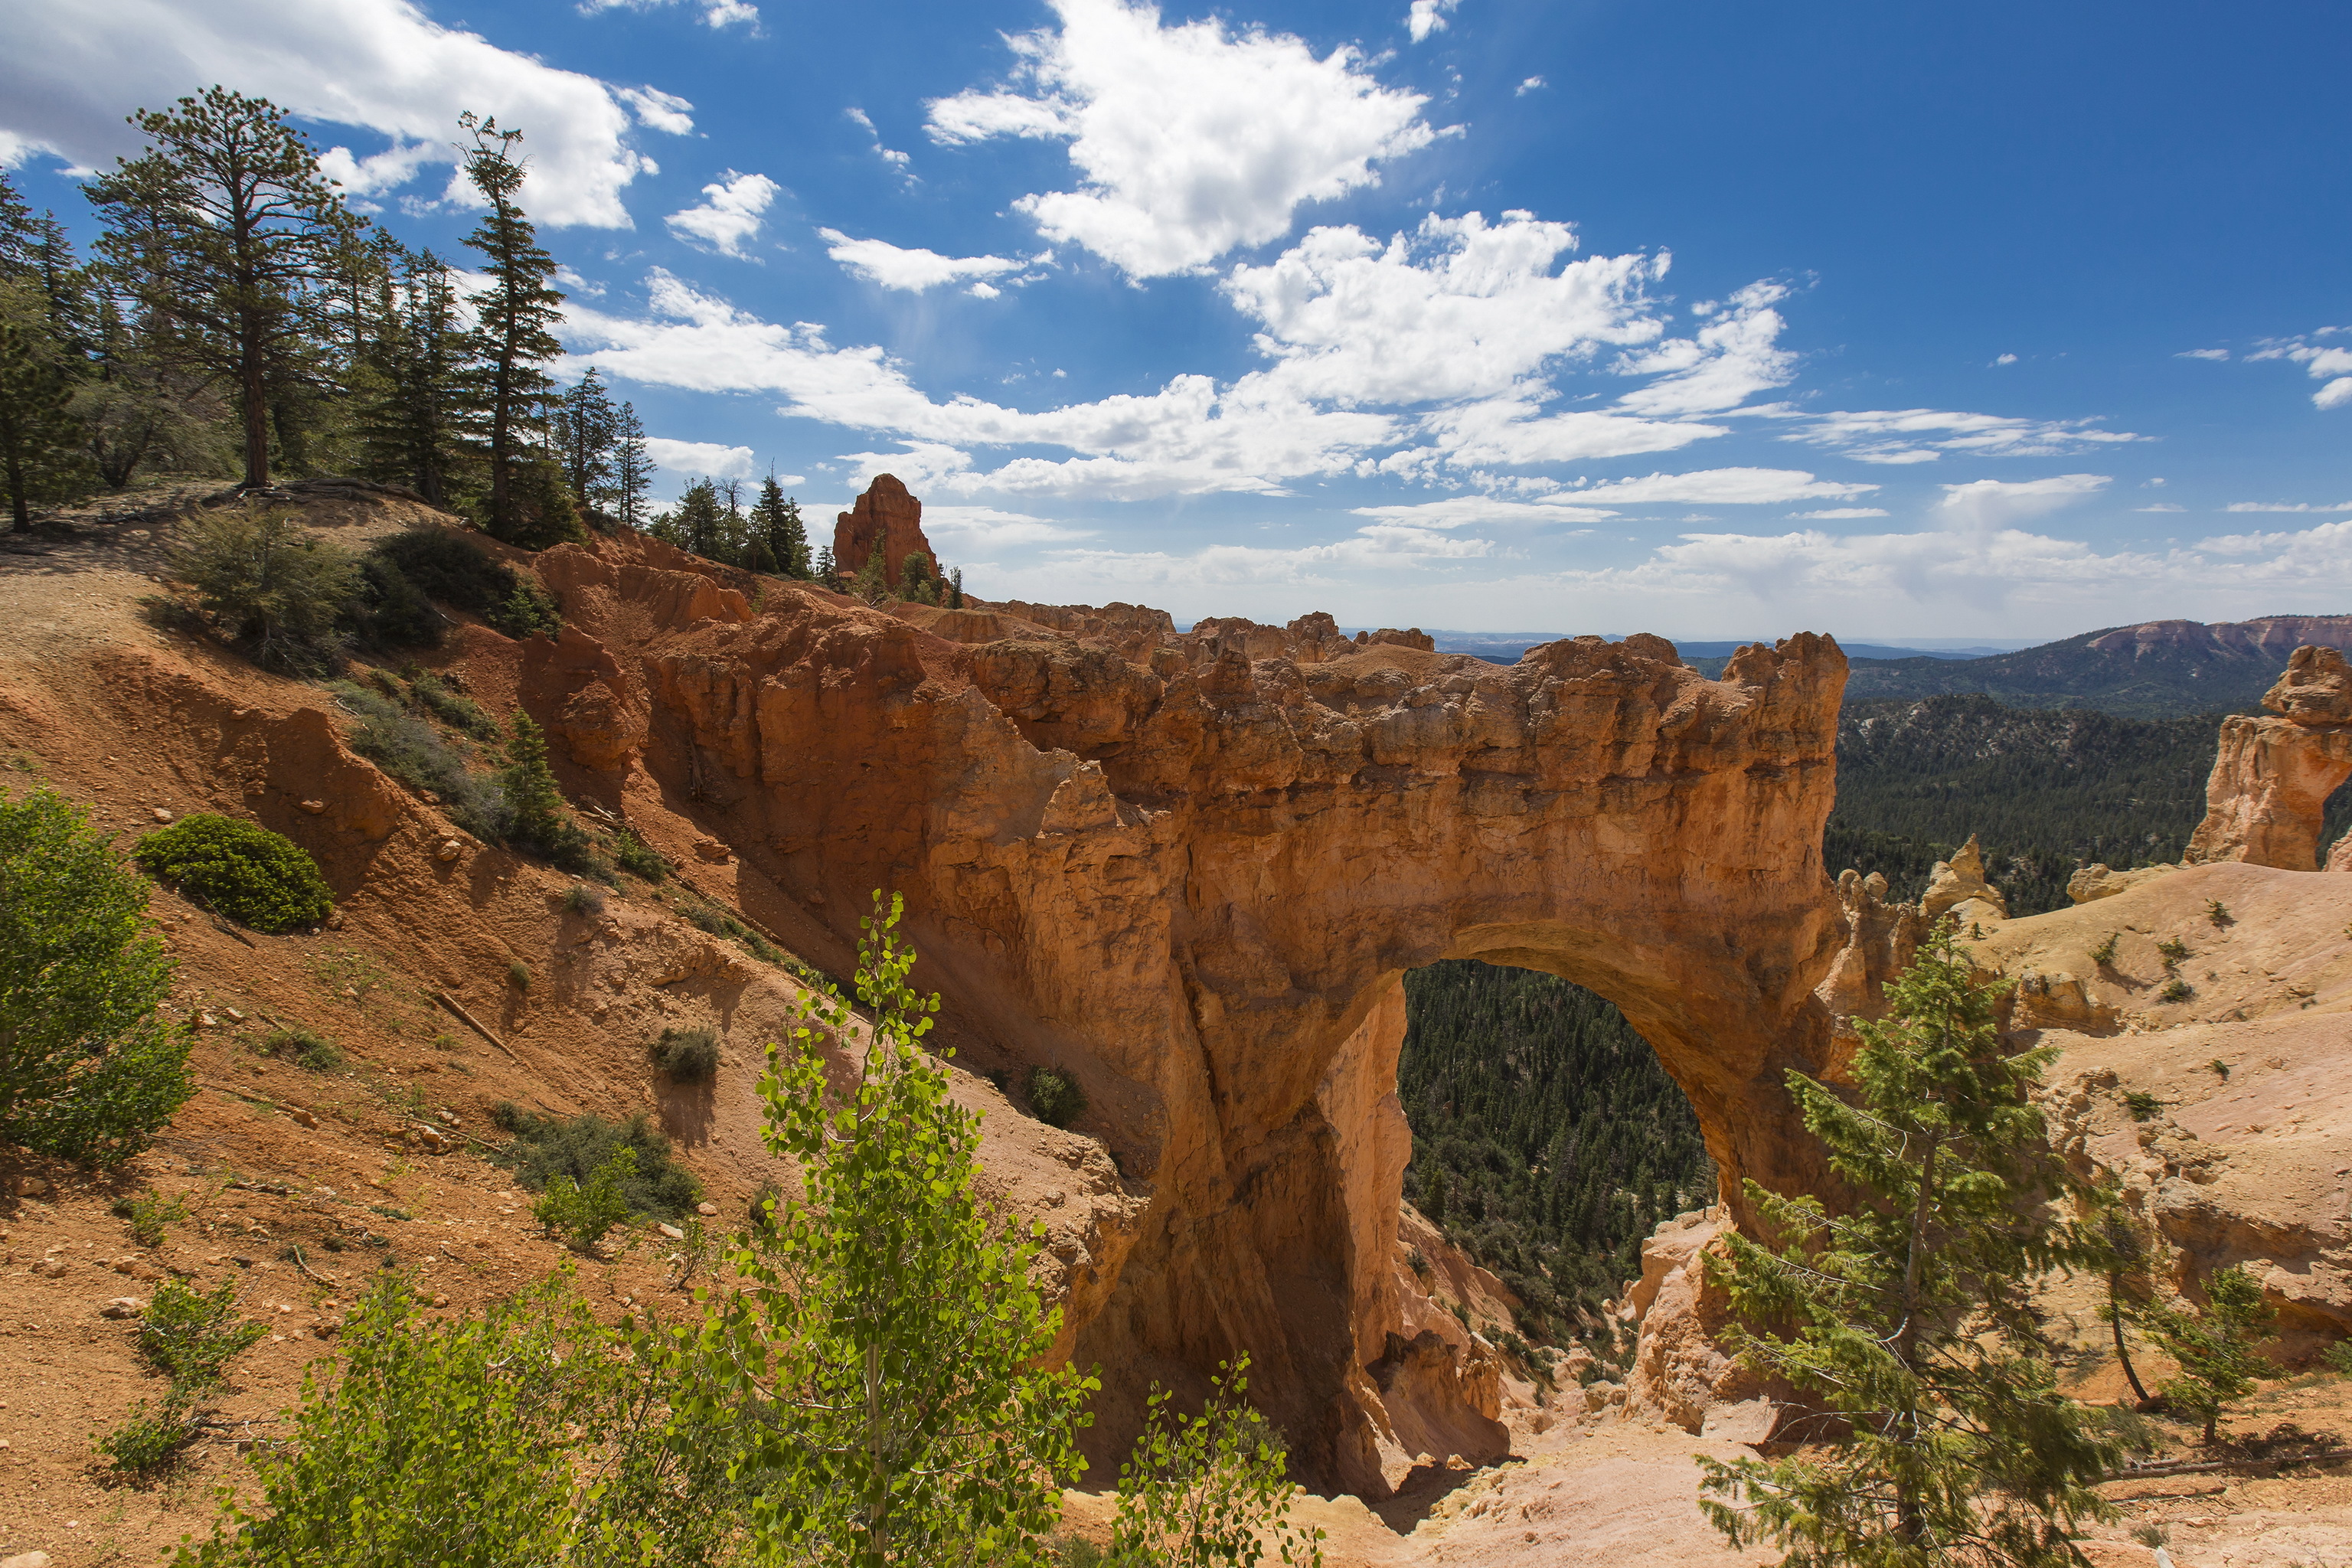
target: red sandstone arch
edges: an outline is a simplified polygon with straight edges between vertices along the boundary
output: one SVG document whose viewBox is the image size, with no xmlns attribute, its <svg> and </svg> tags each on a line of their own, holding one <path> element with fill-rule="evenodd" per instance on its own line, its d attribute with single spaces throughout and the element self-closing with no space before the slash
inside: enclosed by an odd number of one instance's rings
<svg viewBox="0 0 2352 1568">
<path fill-rule="evenodd" d="M 1107 1369 L 1098 1449 L 1121 1452 L 1147 1381 L 1184 1383 L 1240 1350 L 1310 1474 L 1377 1491 L 1383 1462 L 1444 1383 L 1378 1384 L 1394 1300 L 1384 1299 L 1406 1142 L 1392 1096 L 1403 970 L 1454 955 L 1559 973 L 1616 1001 L 1688 1093 L 1735 1201 L 1738 1178 L 1801 1187 L 1818 1173 L 1790 1134 L 1783 1070 L 1824 1067 L 1834 1020 L 1815 992 L 1849 945 L 1850 918 L 1819 860 L 1845 661 L 1832 641 L 1809 635 L 1745 649 L 1711 682 L 1655 637 L 1552 643 L 1508 668 L 1429 651 L 1418 637 L 1350 642 L 1320 616 L 1277 629 L 1228 622 L 1180 637 L 1156 611 L 1066 612 L 1075 637 L 1001 612 L 869 611 L 814 590 L 768 588 L 766 614 L 708 586 L 712 569 L 646 541 L 540 556 L 569 618 L 616 658 L 622 692 L 541 692 L 556 732 L 579 710 L 578 760 L 609 764 L 614 730 L 651 741 L 610 770 L 619 789 L 659 791 L 734 846 L 751 912 L 793 911 L 849 932 L 871 887 L 903 889 L 925 971 L 961 1023 L 1021 1058 L 1074 1071 L 1142 1205 L 1140 1223 L 1088 1233 L 1066 1302 L 1071 1352 Z"/>
</svg>

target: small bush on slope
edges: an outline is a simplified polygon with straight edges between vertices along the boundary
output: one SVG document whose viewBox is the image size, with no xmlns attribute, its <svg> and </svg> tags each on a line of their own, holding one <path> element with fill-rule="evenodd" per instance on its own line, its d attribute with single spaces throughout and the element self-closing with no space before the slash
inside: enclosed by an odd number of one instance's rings
<svg viewBox="0 0 2352 1568">
<path fill-rule="evenodd" d="M 332 667 L 335 628 L 359 594 L 362 580 L 352 554 L 310 536 L 293 511 L 235 507 L 201 514 L 188 523 L 173 563 L 177 574 L 196 590 L 202 607 L 230 637 L 247 646 L 257 662 L 281 670 L 307 673 Z"/>
<path fill-rule="evenodd" d="M 683 1083 L 706 1082 L 714 1076 L 719 1061 L 719 1046 L 715 1033 L 708 1028 L 677 1029 L 666 1027 L 648 1052 L 656 1068 L 673 1080 Z"/>
<path fill-rule="evenodd" d="M 349 738 L 352 749 L 413 790 L 435 794 L 454 822 L 487 843 L 504 843 L 513 817 L 501 784 L 494 778 L 470 773 L 463 757 L 425 721 L 377 694 L 344 681 L 332 689 L 342 706 L 360 719 Z"/>
<path fill-rule="evenodd" d="M 503 1102 L 494 1110 L 494 1119 L 515 1138 L 499 1158 L 515 1169 L 520 1182 L 531 1191 L 544 1190 L 557 1175 L 583 1186 L 624 1148 L 634 1151 L 635 1163 L 620 1185 L 630 1210 L 673 1221 L 694 1207 L 700 1194 L 691 1173 L 673 1160 L 670 1141 L 652 1126 L 649 1116 L 641 1112 L 624 1123 L 608 1122 L 592 1114 L 572 1118 L 538 1115 Z"/>
<path fill-rule="evenodd" d="M 149 883 L 119 862 L 107 839 L 88 829 L 86 812 L 44 788 L 15 800 L 0 790 L 0 1141 L 100 1165 L 112 1165 L 139 1152 L 194 1090 L 186 1068 L 191 1041 L 157 1013 L 171 989 L 173 966 L 160 940 L 143 927 Z"/>
<path fill-rule="evenodd" d="M 289 839 L 251 822 L 208 814 L 193 814 L 142 840 L 132 853 L 138 863 L 152 876 L 173 882 L 223 916 L 263 931 L 284 931 L 323 920 L 332 910 L 332 893 L 310 856 Z"/>
</svg>

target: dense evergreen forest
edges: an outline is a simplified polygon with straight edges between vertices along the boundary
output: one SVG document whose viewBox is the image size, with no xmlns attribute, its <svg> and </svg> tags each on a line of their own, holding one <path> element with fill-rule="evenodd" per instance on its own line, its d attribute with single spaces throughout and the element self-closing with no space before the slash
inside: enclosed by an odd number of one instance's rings
<svg viewBox="0 0 2352 1568">
<path fill-rule="evenodd" d="M 1578 1310 L 1591 1311 L 1639 1272 L 1639 1244 L 1664 1218 L 1715 1202 L 1715 1173 L 1692 1110 L 1651 1049 L 1607 1000 L 1556 976 L 1468 961 L 1444 961 L 1406 976 L 1409 1025 L 1400 1065 L 1399 1093 L 1414 1136 L 1406 1195 L 1472 1257 L 1498 1274 L 1526 1303 L 1519 1331 L 1554 1341 L 1572 1331 Z"/>
<path fill-rule="evenodd" d="M 1886 874 L 1893 897 L 1911 900 L 1924 890 L 1930 868 L 1975 834 L 2013 915 L 2035 913 L 2066 906 L 2065 883 L 2078 866 L 2098 861 L 2119 868 L 2178 861 L 2205 810 L 2205 785 L 2215 756 L 2221 713 L 2142 721 L 2079 709 L 2018 709 L 1977 694 L 1848 703 L 1840 720 L 1838 799 L 1825 836 L 1825 862 L 1832 873 L 1848 867 Z M 2326 841 L 2352 826 L 2352 794 L 2341 792 L 2329 806 Z"/>
</svg>

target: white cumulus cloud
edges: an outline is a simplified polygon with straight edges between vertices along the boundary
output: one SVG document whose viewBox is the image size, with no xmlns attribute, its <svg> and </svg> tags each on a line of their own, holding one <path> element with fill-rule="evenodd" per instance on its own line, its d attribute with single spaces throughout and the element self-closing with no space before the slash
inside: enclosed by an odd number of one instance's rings
<svg viewBox="0 0 2352 1568">
<path fill-rule="evenodd" d="M 2173 357 L 2215 362 L 2223 362 L 2229 360 L 2231 356 L 2228 350 L 2217 348 L 2181 351 Z"/>
<path fill-rule="evenodd" d="M 1448 26 L 1446 16 L 1458 6 L 1459 0 L 1411 0 L 1405 24 L 1412 42 L 1423 42 L 1433 32 L 1444 30 Z"/>
<path fill-rule="evenodd" d="M 1776 346 L 1785 321 L 1774 308 L 1789 292 L 1778 283 L 1759 280 L 1736 292 L 1726 308 L 1689 339 L 1669 339 L 1622 359 L 1616 368 L 1622 374 L 1658 376 L 1650 384 L 1619 399 L 1619 405 L 1637 414 L 1673 416 L 1732 409 L 1758 392 L 1782 385 L 1792 377 L 1797 356 Z"/>
<path fill-rule="evenodd" d="M 2232 513 L 2321 513 L 2352 510 L 2352 500 L 2345 502 L 2326 504 L 2242 501 L 2230 503 L 2225 510 Z"/>
<path fill-rule="evenodd" d="M 817 230 L 828 245 L 828 255 L 852 275 L 887 289 L 920 293 L 933 287 L 1016 273 L 1028 264 L 1021 260 L 990 256 L 952 258 L 921 247 L 903 247 L 875 238 L 856 239 L 838 230 L 827 227 Z M 978 284 L 971 291 L 982 298 L 996 298 L 996 289 L 981 295 Z"/>
<path fill-rule="evenodd" d="M 1343 47 L 1318 59 L 1302 39 L 1253 28 L 1234 30 L 1217 18 L 1164 26 L 1156 6 L 1122 0 L 1050 0 L 1061 25 L 1012 38 L 1018 59 L 1012 88 L 969 91 L 928 104 L 928 134 L 945 146 L 1003 135 L 1065 140 L 1081 181 L 1076 190 L 1028 194 L 1015 203 L 1051 239 L 1083 246 L 1137 279 L 1200 269 L 1237 247 L 1263 244 L 1286 233 L 1297 206 L 1377 183 L 1376 164 L 1423 147 L 1438 133 L 1421 117 L 1424 96 L 1381 86 L 1355 50 Z"/>
<path fill-rule="evenodd" d="M 759 232 L 766 211 L 782 187 L 761 174 L 728 171 L 719 180 L 703 187 L 704 203 L 667 216 L 666 225 L 678 237 L 721 255 L 740 258 L 745 256 L 743 246 Z"/>
<path fill-rule="evenodd" d="M 204 5 L 154 5 L 137 0 L 77 0 L 77 4 L 0 5 L 0 138 L 22 150 L 42 147 L 82 167 L 100 166 L 141 144 L 122 116 L 130 104 L 161 110 L 206 82 L 228 82 L 318 122 L 364 129 L 391 142 L 391 149 L 370 153 L 336 146 L 321 163 L 362 195 L 391 189 L 435 165 L 454 164 L 457 114 L 468 108 L 525 131 L 531 170 L 521 197 L 532 218 L 547 226 L 631 226 L 620 192 L 653 163 L 631 144 L 632 105 L 604 82 L 491 44 L 477 34 L 442 26 L 407 0 L 209 0 Z M 684 110 L 672 106 L 647 122 L 671 130 Z M 450 194 L 463 203 L 469 195 L 453 177 Z"/>
<path fill-rule="evenodd" d="M 648 436 L 646 443 L 648 456 L 656 467 L 675 474 L 687 474 L 719 479 L 750 477 L 756 468 L 751 447 Z"/>
<path fill-rule="evenodd" d="M 2111 482 L 2109 477 L 2077 473 L 2024 481 L 1981 480 L 1941 486 L 1946 494 L 1938 506 L 1947 521 L 1966 530 L 1999 529 L 2028 518 L 2042 515 L 2099 492 Z"/>
</svg>

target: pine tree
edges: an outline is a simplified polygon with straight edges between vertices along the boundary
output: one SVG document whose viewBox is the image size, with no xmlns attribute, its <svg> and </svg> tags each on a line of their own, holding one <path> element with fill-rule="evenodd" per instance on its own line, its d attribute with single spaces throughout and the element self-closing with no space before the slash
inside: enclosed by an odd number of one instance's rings
<svg viewBox="0 0 2352 1568">
<path fill-rule="evenodd" d="M 935 605 L 939 602 L 938 587 L 930 560 L 920 552 L 909 553 L 901 564 L 901 576 L 898 595 L 902 601 Z"/>
<path fill-rule="evenodd" d="M 741 483 L 739 479 L 730 479 L 720 481 L 709 481 L 719 510 L 719 531 L 711 550 L 704 552 L 712 558 L 732 565 L 748 566 L 751 531 L 750 521 L 741 503 Z"/>
<path fill-rule="evenodd" d="M 375 377 L 362 418 L 362 468 L 370 476 L 406 483 L 435 508 L 454 509 L 481 421 L 477 383 L 467 363 L 467 333 L 458 315 L 457 288 L 446 263 L 429 250 L 401 256 L 398 279 L 390 285 L 390 305 L 377 337 L 362 357 Z"/>
<path fill-rule="evenodd" d="M 946 604 L 949 608 L 961 609 L 965 608 L 965 597 L 963 583 L 963 569 L 960 566 L 951 570 L 947 576 L 947 592 Z"/>
<path fill-rule="evenodd" d="M 62 499 L 76 492 L 84 473 L 80 449 L 84 429 L 71 410 L 76 380 L 39 327 L 0 318 L 0 482 L 4 482 L 14 528 L 29 527 L 32 503 Z"/>
<path fill-rule="evenodd" d="M 2241 1265 L 2211 1271 L 2203 1281 L 2207 1305 L 2201 1312 L 2153 1300 L 2139 1307 L 2136 1314 L 2142 1326 L 2178 1363 L 2179 1372 L 2158 1386 L 2167 1405 L 2200 1419 L 2203 1442 L 2210 1447 L 2216 1441 L 2218 1421 L 2228 1403 L 2251 1393 L 2257 1378 L 2273 1371 L 2257 1348 L 2268 1338 L 2277 1312 L 2264 1299 L 2260 1283 Z"/>
<path fill-rule="evenodd" d="M 673 511 L 666 515 L 671 541 L 691 553 L 716 560 L 726 521 L 713 482 L 705 478 L 688 488 Z"/>
<path fill-rule="evenodd" d="M 833 546 L 828 542 L 819 548 L 816 563 L 813 574 L 814 579 L 828 589 L 839 591 L 840 587 L 837 578 L 837 570 Z"/>
<path fill-rule="evenodd" d="M 764 480 L 760 499 L 752 510 L 753 533 L 762 541 L 777 572 L 793 578 L 805 580 L 811 574 L 805 526 L 795 499 L 786 498 L 772 473 Z"/>
<path fill-rule="evenodd" d="M 486 407 L 489 492 L 486 525 L 494 537 L 535 549 L 581 536 L 574 517 L 549 515 L 548 486 L 528 468 L 551 462 L 542 452 L 545 403 L 553 384 L 545 367 L 562 352 L 553 333 L 564 295 L 549 286 L 557 268 L 517 202 L 528 168 L 512 152 L 523 134 L 467 112 L 459 119 L 474 143 L 465 156 L 465 173 L 490 210 L 464 243 L 484 255 L 491 286 L 476 300 L 478 320 L 472 342 Z"/>
<path fill-rule="evenodd" d="M 155 353 L 232 386 L 242 428 L 244 482 L 249 488 L 266 486 L 270 477 L 273 393 L 289 385 L 318 385 L 327 368 L 311 351 L 330 325 L 328 278 L 355 224 L 329 183 L 317 173 L 316 153 L 277 106 L 215 86 L 170 112 L 139 111 L 130 118 L 151 140 L 151 151 L 92 182 L 86 189 L 110 226 L 99 247 L 113 276 L 150 319 L 142 326 Z"/>
<path fill-rule="evenodd" d="M 614 507 L 619 520 L 632 530 L 645 527 L 644 500 L 656 468 L 649 458 L 644 426 L 632 404 L 624 401 L 616 417 L 613 460 Z"/>
<path fill-rule="evenodd" d="M 576 506 L 583 511 L 609 508 L 618 498 L 614 461 L 615 447 L 621 437 L 620 411 L 614 406 L 596 368 L 592 367 L 560 400 L 553 423 L 554 443 Z"/>
<path fill-rule="evenodd" d="M 877 540 L 866 563 L 858 571 L 848 590 L 853 595 L 871 605 L 893 596 L 887 582 L 883 544 Z"/>
<path fill-rule="evenodd" d="M 1785 1568 L 1943 1568 L 1954 1563 L 2036 1568 L 2083 1562 L 2072 1542 L 2081 1522 L 2113 1513 L 2093 1489 L 2114 1456 L 2088 1429 L 2084 1412 L 2060 1394 L 2031 1299 L 2032 1281 L 2059 1268 L 2107 1268 L 2108 1251 L 2095 1232 L 2050 1214 L 2053 1202 L 2087 1195 L 2047 1143 L 2042 1118 L 2030 1098 L 2054 1047 L 2003 1055 L 1993 1015 L 2000 986 L 1977 983 L 1947 923 L 1888 991 L 1889 1019 L 1858 1026 L 1864 1043 L 1852 1066 L 1859 1104 L 1799 1072 L 1787 1079 L 1807 1129 L 1827 1147 L 1830 1168 L 1854 1201 L 1836 1213 L 1814 1197 L 1783 1198 L 1749 1182 L 1746 1194 L 1767 1236 L 1728 1237 L 1729 1263 L 1716 1268 L 1743 1323 L 1731 1339 L 1746 1363 L 1817 1396 L 1822 1415 L 1791 1436 L 1821 1446 L 1779 1460 L 1704 1461 L 1706 1513 L 1734 1543 L 1786 1546 Z"/>
</svg>

